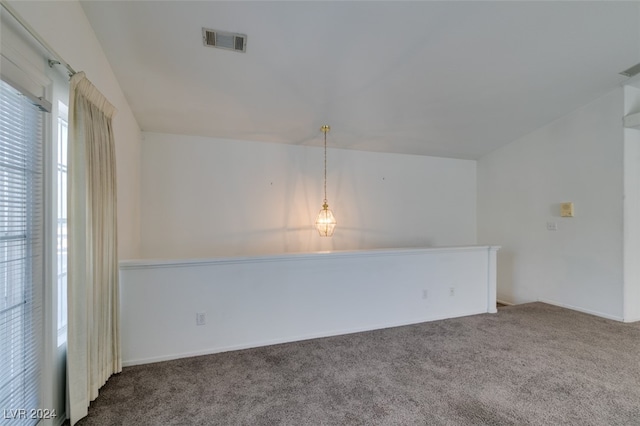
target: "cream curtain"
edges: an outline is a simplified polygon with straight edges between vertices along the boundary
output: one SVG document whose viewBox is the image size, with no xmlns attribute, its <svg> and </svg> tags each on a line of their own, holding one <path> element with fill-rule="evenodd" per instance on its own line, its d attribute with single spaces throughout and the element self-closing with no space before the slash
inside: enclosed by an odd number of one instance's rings
<svg viewBox="0 0 640 426">
<path fill-rule="evenodd" d="M 87 414 L 89 403 L 98 396 L 98 391 L 110 376 L 122 370 L 120 348 L 116 208 L 116 179 L 115 154 L 112 121 L 115 109 L 81 72 L 72 77 L 70 85 L 68 171 L 68 343 L 67 367 L 68 375 L 68 413 L 72 425 Z"/>
</svg>

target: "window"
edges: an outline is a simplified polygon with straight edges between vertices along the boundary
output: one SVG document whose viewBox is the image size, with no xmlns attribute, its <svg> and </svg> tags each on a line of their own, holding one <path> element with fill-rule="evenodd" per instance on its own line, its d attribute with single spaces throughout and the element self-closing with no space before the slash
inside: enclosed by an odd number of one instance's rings
<svg viewBox="0 0 640 426">
<path fill-rule="evenodd" d="M 65 416 L 66 358 L 66 203 L 64 180 L 66 165 L 66 146 L 58 145 L 66 140 L 66 103 L 68 99 L 68 75 L 63 68 L 49 65 L 49 55 L 45 54 L 40 42 L 26 32 L 16 14 L 5 2 L 0 2 L 0 214 L 0 426 L 32 425 L 39 422 L 27 415 L 30 409 L 50 410 L 46 415 L 55 419 L 44 420 L 43 424 L 58 424 Z"/>
<path fill-rule="evenodd" d="M 0 405 L 12 418 L 10 410 L 29 410 L 41 408 L 40 397 L 40 360 L 42 341 L 42 294 L 44 274 L 43 235 L 43 172 L 42 167 L 44 114 L 29 98 L 4 81 L 0 81 L 0 366 Z M 29 419 L 17 414 L 13 418 L 0 420 L 15 425 L 28 425 L 37 423 L 38 419 Z"/>
<path fill-rule="evenodd" d="M 66 343 L 67 329 L 67 145 L 68 123 L 68 106 L 59 100 L 58 105 L 58 120 L 57 125 L 58 129 L 57 148 L 57 251 L 57 301 L 58 305 L 57 312 L 57 344 L 60 346 Z"/>
</svg>

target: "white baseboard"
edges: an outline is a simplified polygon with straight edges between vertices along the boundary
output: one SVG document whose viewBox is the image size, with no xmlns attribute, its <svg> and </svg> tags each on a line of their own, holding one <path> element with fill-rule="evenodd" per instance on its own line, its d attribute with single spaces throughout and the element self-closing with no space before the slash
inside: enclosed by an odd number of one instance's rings
<svg viewBox="0 0 640 426">
<path fill-rule="evenodd" d="M 502 304 L 508 306 L 512 306 L 515 304 L 510 302 L 509 302 L 499 299 L 497 299 L 497 303 Z"/>
<path fill-rule="evenodd" d="M 66 413 L 62 413 L 57 416 L 57 419 L 55 423 L 56 426 L 62 426 L 67 419 Z"/>
<path fill-rule="evenodd" d="M 475 311 L 471 312 L 456 313 L 454 316 L 448 315 L 435 316 L 398 323 L 349 329 L 326 332 L 294 337 L 257 342 L 238 345 L 214 348 L 198 351 L 186 352 L 166 355 L 164 356 L 130 360 L 123 360 L 123 367 L 127 367 L 186 358 L 254 348 L 306 340 L 350 334 L 416 324 L 453 318 L 462 317 L 487 313 L 486 311 Z"/>
<path fill-rule="evenodd" d="M 621 317 L 604 313 L 571 305 L 545 299 L 538 299 L 538 301 L 544 303 L 565 308 L 596 316 L 617 321 L 623 322 L 625 320 Z"/>
<path fill-rule="evenodd" d="M 638 318 L 625 318 L 624 321 L 626 323 L 640 322 L 640 317 L 636 317 Z"/>
</svg>

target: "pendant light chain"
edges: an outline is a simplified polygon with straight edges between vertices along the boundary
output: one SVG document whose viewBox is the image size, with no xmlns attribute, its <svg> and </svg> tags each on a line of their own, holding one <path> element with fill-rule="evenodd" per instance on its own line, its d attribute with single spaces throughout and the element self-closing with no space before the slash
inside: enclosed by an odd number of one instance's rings
<svg viewBox="0 0 640 426">
<path fill-rule="evenodd" d="M 327 183 L 327 131 L 324 131 L 324 202 L 326 205 L 327 199 L 327 193 L 326 189 Z"/>
</svg>

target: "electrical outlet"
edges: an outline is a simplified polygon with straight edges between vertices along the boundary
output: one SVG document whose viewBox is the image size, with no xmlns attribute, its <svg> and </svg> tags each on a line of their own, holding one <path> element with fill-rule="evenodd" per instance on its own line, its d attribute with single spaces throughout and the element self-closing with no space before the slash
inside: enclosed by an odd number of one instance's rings
<svg viewBox="0 0 640 426">
<path fill-rule="evenodd" d="M 455 289 L 454 287 L 450 287 L 449 290 L 449 296 L 455 296 Z"/>
<path fill-rule="evenodd" d="M 196 313 L 196 325 L 201 326 L 206 324 L 206 314 L 204 313 Z"/>
<path fill-rule="evenodd" d="M 428 291 L 427 289 L 423 289 L 422 294 L 422 299 L 427 299 L 428 297 Z"/>
</svg>

